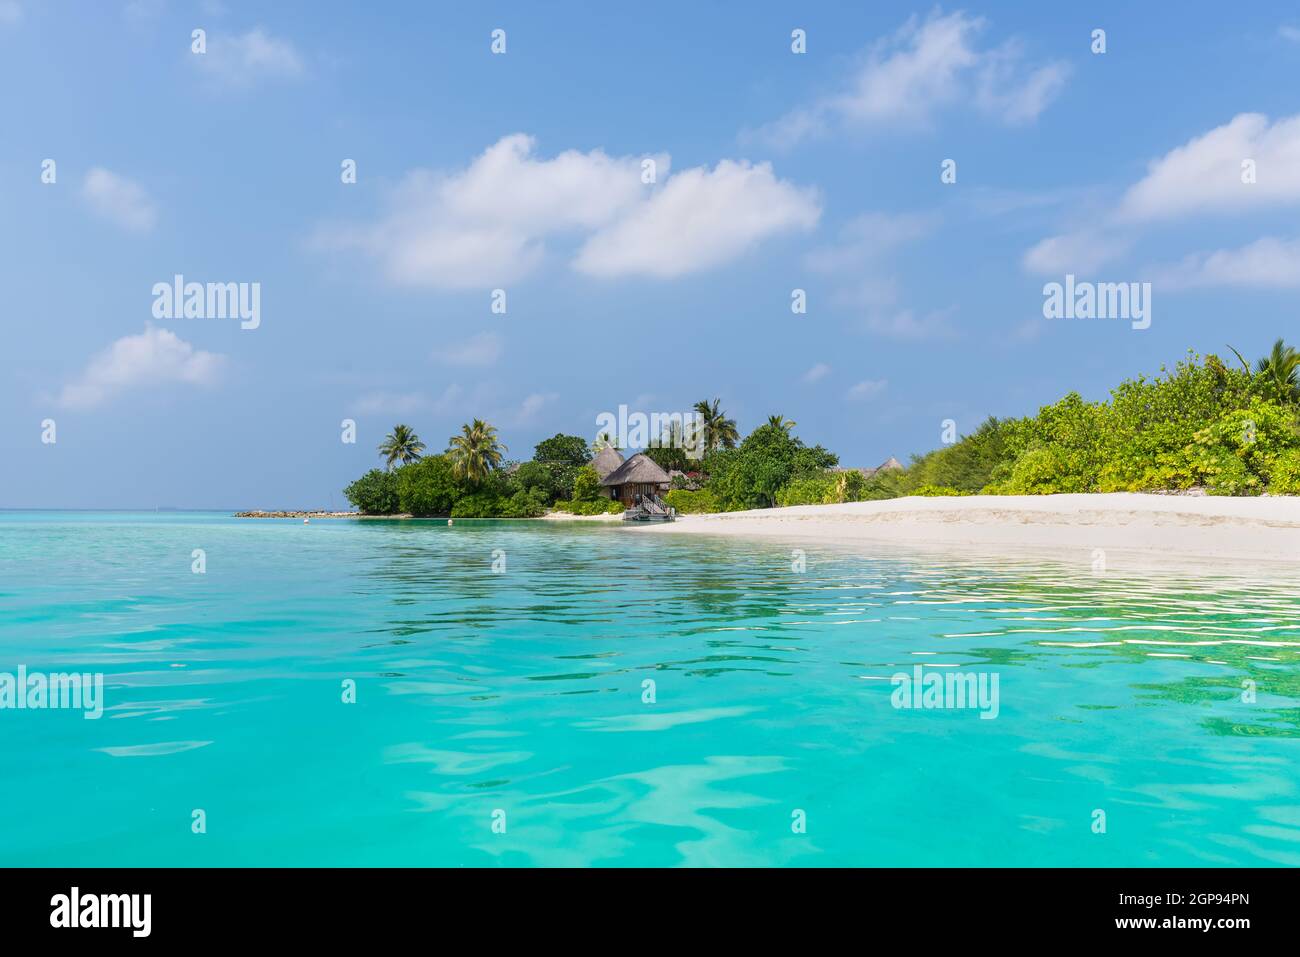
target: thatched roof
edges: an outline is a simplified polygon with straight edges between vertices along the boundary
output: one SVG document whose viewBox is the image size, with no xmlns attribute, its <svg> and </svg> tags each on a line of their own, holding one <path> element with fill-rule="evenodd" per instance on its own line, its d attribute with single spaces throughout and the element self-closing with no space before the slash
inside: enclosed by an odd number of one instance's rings
<svg viewBox="0 0 1300 957">
<path fill-rule="evenodd" d="M 599 479 L 603 480 L 625 462 L 622 454 L 616 449 L 608 445 L 601 448 L 590 464 L 595 468 Z"/>
<path fill-rule="evenodd" d="M 833 467 L 827 470 L 832 473 L 842 473 L 855 471 L 860 473 L 867 478 L 871 478 L 880 473 L 886 471 L 903 469 L 904 467 L 897 459 L 892 456 L 880 465 L 876 467 L 861 468 Z"/>
<path fill-rule="evenodd" d="M 670 479 L 667 473 L 656 463 L 643 453 L 637 453 L 625 461 L 599 483 L 604 486 L 614 486 L 634 483 L 645 484 L 668 484 Z"/>
</svg>

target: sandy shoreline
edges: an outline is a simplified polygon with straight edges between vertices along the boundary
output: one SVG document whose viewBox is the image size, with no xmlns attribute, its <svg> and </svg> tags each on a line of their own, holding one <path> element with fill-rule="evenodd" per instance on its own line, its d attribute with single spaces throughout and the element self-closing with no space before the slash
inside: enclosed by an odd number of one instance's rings
<svg viewBox="0 0 1300 957">
<path fill-rule="evenodd" d="M 996 556 L 1014 556 L 1032 552 L 1048 552 L 1088 561 L 1096 548 L 1150 564 L 1219 561 L 1276 566 L 1278 562 L 1300 565 L 1300 497 L 1229 498 L 1116 493 L 1042 496 L 913 497 L 881 501 L 784 508 L 681 517 L 676 522 L 639 529 L 644 534 L 746 536 L 794 540 L 817 544 L 888 543 L 901 546 L 944 546 Z"/>
</svg>

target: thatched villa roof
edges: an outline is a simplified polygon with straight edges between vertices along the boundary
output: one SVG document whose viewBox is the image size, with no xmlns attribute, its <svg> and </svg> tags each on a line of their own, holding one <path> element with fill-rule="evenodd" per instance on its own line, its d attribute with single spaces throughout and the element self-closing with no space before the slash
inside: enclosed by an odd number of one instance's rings
<svg viewBox="0 0 1300 957">
<path fill-rule="evenodd" d="M 611 473 L 624 463 L 624 456 L 616 449 L 608 445 L 601 448 L 590 464 L 595 468 L 599 479 L 603 481 Z"/>
<path fill-rule="evenodd" d="M 600 481 L 602 486 L 615 486 L 634 483 L 641 484 L 668 484 L 670 480 L 669 475 L 656 463 L 643 453 L 637 453 L 625 461 Z"/>
<path fill-rule="evenodd" d="M 834 467 L 828 470 L 833 473 L 839 473 L 855 471 L 860 472 L 865 478 L 870 478 L 882 472 L 886 471 L 903 469 L 904 467 L 897 459 L 891 456 L 883 463 L 876 467 L 861 468 L 839 467 Z"/>
</svg>

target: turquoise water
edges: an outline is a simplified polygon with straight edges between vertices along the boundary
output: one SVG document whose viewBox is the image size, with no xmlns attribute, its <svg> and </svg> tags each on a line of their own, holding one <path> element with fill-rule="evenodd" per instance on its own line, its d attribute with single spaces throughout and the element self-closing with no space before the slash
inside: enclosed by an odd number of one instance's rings
<svg viewBox="0 0 1300 957">
<path fill-rule="evenodd" d="M 792 572 L 790 544 L 657 535 L 588 524 L 244 521 L 208 514 L 0 513 L 0 671 L 99 671 L 105 675 L 105 714 L 93 721 L 74 711 L 0 710 L 0 864 L 13 865 L 1300 865 L 1300 593 L 1296 581 L 1164 576 L 1093 576 L 1088 566 L 992 563 L 808 549 L 806 572 Z M 984 720 L 975 709 L 895 709 L 889 677 L 917 666 L 998 676 L 998 717 Z M 192 573 L 193 549 L 206 551 L 206 574 Z M 194 810 L 204 811 L 207 833 L 191 833 Z M 344 680 L 356 681 L 356 703 L 343 703 Z M 1255 682 L 1256 699 L 1243 702 L 1243 679 Z M 505 552 L 505 572 L 493 573 L 494 550 Z"/>
</svg>

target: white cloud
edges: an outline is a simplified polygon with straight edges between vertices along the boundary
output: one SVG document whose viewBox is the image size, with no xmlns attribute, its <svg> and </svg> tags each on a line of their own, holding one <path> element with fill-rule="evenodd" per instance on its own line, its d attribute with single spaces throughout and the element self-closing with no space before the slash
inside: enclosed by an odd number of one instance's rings
<svg viewBox="0 0 1300 957">
<path fill-rule="evenodd" d="M 548 160 L 534 156 L 534 138 L 518 133 L 498 140 L 464 170 L 448 175 L 421 169 L 408 175 L 391 198 L 389 211 L 372 225 L 323 229 L 316 238 L 320 246 L 361 250 L 375 257 L 393 282 L 447 288 L 479 288 L 512 282 L 534 271 L 544 258 L 547 242 L 564 236 L 586 240 L 573 264 L 579 271 L 602 276 L 634 274 L 674 276 L 732 259 L 762 239 L 779 231 L 812 226 L 819 213 L 813 194 L 776 179 L 769 166 L 723 160 L 714 171 L 699 168 L 668 176 L 671 160 L 668 155 L 611 157 L 598 149 L 586 153 L 570 150 Z M 642 160 L 653 158 L 661 185 L 657 188 L 642 183 Z"/>
<path fill-rule="evenodd" d="M 1280 37 L 1289 41 L 1300 43 L 1300 28 L 1289 25 L 1283 25 L 1279 27 L 1278 33 Z"/>
<path fill-rule="evenodd" d="M 1040 241 L 1026 252 L 1022 261 L 1024 268 L 1032 273 L 1048 275 L 1071 273 L 1079 275 L 1087 274 L 1127 253 L 1133 244 L 1131 238 L 1116 233 L 1084 230 L 1050 237 Z"/>
<path fill-rule="evenodd" d="M 647 188 L 641 181 L 641 157 L 611 158 L 598 149 L 587 153 L 570 150 L 548 160 L 534 157 L 535 138 L 514 133 L 493 144 L 464 170 L 450 176 L 420 169 L 409 174 L 392 196 L 390 211 L 373 226 L 322 231 L 319 238 L 323 245 L 364 250 L 379 259 L 391 281 L 448 288 L 472 288 L 513 281 L 533 270 L 543 257 L 545 240 L 552 236 L 595 229 L 640 200 Z M 656 156 L 657 173 L 666 173 L 671 161 L 667 156 Z"/>
<path fill-rule="evenodd" d="M 929 236 L 939 224 L 939 217 L 932 214 L 870 212 L 856 217 L 843 228 L 836 243 L 814 249 L 805 258 L 805 264 L 811 271 L 848 278 L 848 282 L 836 289 L 830 297 L 833 305 L 862 314 L 861 327 L 873 333 L 894 339 L 915 340 L 954 338 L 956 334 L 948 320 L 953 310 L 935 311 L 918 318 L 911 309 L 897 309 L 900 294 L 899 283 L 894 276 L 887 274 L 882 260 L 896 248 Z"/>
<path fill-rule="evenodd" d="M 528 395 L 521 404 L 519 409 L 514 418 L 514 424 L 521 425 L 531 422 L 542 409 L 559 398 L 557 393 L 536 393 Z"/>
<path fill-rule="evenodd" d="M 1177 264 L 1155 269 L 1153 281 L 1163 288 L 1190 288 L 1210 286 L 1232 286 L 1292 288 L 1300 285 L 1300 240 L 1283 240 L 1271 237 L 1264 237 L 1243 247 L 1190 255 Z"/>
<path fill-rule="evenodd" d="M 136 388 L 170 383 L 209 386 L 216 382 L 226 360 L 224 356 L 196 349 L 169 330 L 147 326 L 142 334 L 120 338 L 91 360 L 80 376 L 63 387 L 57 401 L 61 406 L 69 408 L 87 408 L 97 406 L 120 393 Z"/>
<path fill-rule="evenodd" d="M 1171 218 L 1195 212 L 1230 212 L 1300 202 L 1300 114 L 1271 123 L 1265 115 L 1249 113 L 1236 116 L 1231 121 L 1189 141 L 1149 164 L 1147 175 L 1126 191 L 1117 218 L 1128 223 Z M 1253 160 L 1256 168 L 1256 183 L 1242 183 L 1244 160 Z"/>
<path fill-rule="evenodd" d="M 23 17 L 23 9 L 18 0 L 0 0 L 0 24 L 12 25 L 21 21 Z"/>
<path fill-rule="evenodd" d="M 206 53 L 190 53 L 196 67 L 215 86 L 230 89 L 247 89 L 263 79 L 294 78 L 301 76 L 305 71 L 303 59 L 291 42 L 273 37 L 260 26 L 240 35 L 209 33 L 206 42 Z"/>
<path fill-rule="evenodd" d="M 410 415 L 421 413 L 436 415 L 446 414 L 455 410 L 464 392 L 459 385 L 451 384 L 446 387 L 440 395 L 433 397 L 421 391 L 400 392 L 378 391 L 365 394 L 353 402 L 353 407 L 358 414 L 367 415 L 389 414 L 398 415 Z"/>
<path fill-rule="evenodd" d="M 474 336 L 464 342 L 442 346 L 433 355 L 434 360 L 448 365 L 461 366 L 488 366 L 494 364 L 504 352 L 504 341 L 502 336 L 494 332 L 484 332 Z"/>
<path fill-rule="evenodd" d="M 817 133 L 829 132 L 838 127 L 926 126 L 940 110 L 966 107 L 1008 125 L 1034 121 L 1058 94 L 1069 72 L 1062 61 L 1035 67 L 1026 66 L 1020 42 L 1013 39 L 993 48 L 978 49 L 976 41 L 987 21 L 958 12 L 946 15 L 935 12 L 922 22 L 913 16 L 892 36 L 876 44 L 844 91 L 792 112 L 759 132 L 761 138 L 786 147 Z"/>
<path fill-rule="evenodd" d="M 1046 274 L 1087 273 L 1129 252 L 1142 225 L 1200 214 L 1244 213 L 1300 204 L 1300 114 L 1270 122 L 1263 114 L 1244 113 L 1149 162 L 1146 175 L 1125 191 L 1114 214 L 1102 217 L 1092 226 L 1043 239 L 1024 253 L 1023 266 L 1031 272 Z M 1205 268 L 1246 269 L 1245 264 L 1207 257 L 1204 263 L 1186 262 L 1166 269 L 1167 277 L 1178 275 L 1183 283 Z M 1243 182 L 1245 161 L 1253 162 L 1254 182 Z M 1253 252 L 1252 261 L 1262 261 L 1269 247 Z"/>
<path fill-rule="evenodd" d="M 874 398 L 882 393 L 887 387 L 887 380 L 863 380 L 852 386 L 846 393 L 846 398 L 852 401 L 865 401 Z"/>
<path fill-rule="evenodd" d="M 808 268 L 821 273 L 834 273 L 856 269 L 901 245 L 924 238 L 933 232 L 940 220 L 933 214 L 868 212 L 857 217 L 841 228 L 839 242 L 812 250 L 804 259 Z"/>
<path fill-rule="evenodd" d="M 915 341 L 957 338 L 957 331 L 950 322 L 954 309 L 932 311 L 918 318 L 910 308 L 893 313 L 870 316 L 865 321 L 866 328 L 875 334 L 894 339 Z"/>
<path fill-rule="evenodd" d="M 802 381 L 810 384 L 815 383 L 821 380 L 831 373 L 831 368 L 828 364 L 822 363 L 817 363 L 802 375 Z"/>
<path fill-rule="evenodd" d="M 753 165 L 746 161 L 723 160 L 711 171 L 699 166 L 676 174 L 647 200 L 587 240 L 573 265 L 581 272 L 602 277 L 637 275 L 670 278 L 713 267 L 741 256 L 764 239 L 782 232 L 811 230 L 817 223 L 821 211 L 815 192 L 778 179 L 767 162 Z"/>
<path fill-rule="evenodd" d="M 156 209 L 143 188 L 135 182 L 103 168 L 96 167 L 89 170 L 83 183 L 82 195 L 97 214 L 127 230 L 137 232 L 148 232 L 156 223 Z"/>
</svg>

